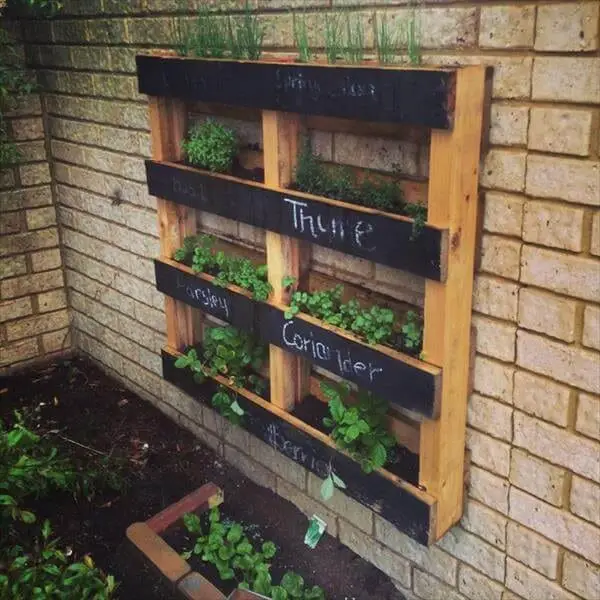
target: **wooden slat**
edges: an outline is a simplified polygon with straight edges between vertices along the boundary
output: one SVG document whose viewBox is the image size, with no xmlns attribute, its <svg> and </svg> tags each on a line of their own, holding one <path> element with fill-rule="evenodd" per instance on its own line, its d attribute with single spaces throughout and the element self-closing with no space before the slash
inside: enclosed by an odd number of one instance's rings
<svg viewBox="0 0 600 600">
<path fill-rule="evenodd" d="M 425 360 L 443 368 L 444 376 L 439 420 L 423 423 L 421 430 L 420 482 L 439 502 L 436 538 L 441 537 L 462 515 L 464 479 L 465 433 L 469 372 L 472 293 L 478 200 L 478 180 L 484 97 L 485 67 L 474 66 L 459 70 L 457 79 L 455 123 L 453 132 L 433 131 L 430 160 L 429 223 L 449 227 L 449 246 L 446 285 L 431 280 L 426 281 L 424 347 Z"/>
<path fill-rule="evenodd" d="M 297 157 L 301 124 L 298 116 L 270 111 L 263 111 L 263 133 L 265 184 L 276 187 L 286 187 L 292 179 Z M 304 281 L 309 262 L 310 252 L 300 240 L 279 234 L 272 231 L 266 231 L 266 251 L 269 281 L 273 288 L 272 300 L 276 302 L 287 304 L 289 299 L 289 291 L 282 286 L 283 277 L 292 276 L 298 281 Z M 280 347 L 271 345 L 269 351 L 269 362 L 271 393 L 271 400 L 276 406 L 291 410 L 294 406 L 307 392 L 309 385 L 310 365 L 299 357 L 284 351 Z"/>
<path fill-rule="evenodd" d="M 175 99 L 151 97 L 149 101 L 149 109 L 152 151 L 153 159 L 160 161 L 170 160 L 177 161 L 182 157 L 181 140 L 185 137 L 187 112 L 184 103 Z M 157 208 L 159 224 L 161 257 L 170 259 L 175 251 L 181 246 L 185 237 L 196 232 L 196 213 L 194 209 L 157 197 Z M 201 333 L 200 315 L 184 304 L 166 296 L 165 305 L 168 343 L 174 347 L 180 348 L 193 343 Z"/>
</svg>

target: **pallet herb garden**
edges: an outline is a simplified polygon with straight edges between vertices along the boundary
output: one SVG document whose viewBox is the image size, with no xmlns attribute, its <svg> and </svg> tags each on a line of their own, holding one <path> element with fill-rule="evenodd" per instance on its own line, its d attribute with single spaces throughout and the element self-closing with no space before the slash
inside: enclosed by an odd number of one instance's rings
<svg viewBox="0 0 600 600">
<path fill-rule="evenodd" d="M 204 52 L 222 32 L 204 31 L 184 41 L 200 57 L 138 56 L 139 91 L 150 96 L 153 159 L 146 162 L 149 192 L 158 198 L 162 256 L 155 262 L 157 287 L 166 294 L 168 347 L 163 352 L 164 377 L 322 478 L 324 499 L 338 487 L 424 545 L 439 539 L 462 515 L 465 422 L 468 387 L 471 301 L 477 204 L 477 185 L 485 77 L 484 68 L 432 69 L 255 62 L 260 54 L 246 52 L 254 62 L 221 58 L 232 53 L 245 35 L 248 49 L 260 44 L 252 21 L 224 36 L 221 56 Z M 402 125 L 431 129 L 430 170 L 426 205 L 407 201 L 394 178 L 356 178 L 349 169 L 326 166 L 307 144 L 302 129 L 306 115 Z M 425 310 L 399 314 L 385 304 L 344 299 L 341 284 L 328 289 L 308 288 L 302 247 L 309 242 L 426 277 Z M 188 132 L 186 102 L 198 101 L 262 110 L 264 181 L 251 181 L 235 175 L 235 135 L 214 120 Z M 217 248 L 212 238 L 196 232 L 196 213 L 198 209 L 266 229 L 266 262 L 260 265 Z M 346 35 L 357 42 L 346 49 L 359 61 L 361 55 L 360 29 L 348 22 Z M 322 381 L 305 366 L 318 366 L 356 386 Z M 305 23 L 298 19 L 293 26 L 304 59 L 309 60 Z M 229 325 L 201 330 L 201 312 L 219 318 Z M 332 29 L 331 52 L 337 53 Z M 384 26 L 377 36 L 390 37 Z"/>
</svg>

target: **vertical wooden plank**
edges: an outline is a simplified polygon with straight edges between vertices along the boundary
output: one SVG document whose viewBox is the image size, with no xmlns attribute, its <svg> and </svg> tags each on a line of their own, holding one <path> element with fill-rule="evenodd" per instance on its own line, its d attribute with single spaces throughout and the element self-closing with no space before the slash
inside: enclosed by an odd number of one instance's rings
<svg viewBox="0 0 600 600">
<path fill-rule="evenodd" d="M 431 536 L 437 539 L 461 518 L 463 508 L 465 437 L 470 355 L 470 331 L 478 200 L 478 183 L 485 83 L 485 67 L 475 66 L 457 70 L 455 126 L 451 131 L 433 131 L 430 153 L 429 211 L 428 220 L 431 224 L 449 227 L 448 275 L 445 284 L 428 280 L 426 284 L 424 346 L 425 360 L 443 368 L 443 380 L 440 419 L 422 424 L 420 443 L 420 482 L 438 501 L 437 519 Z"/>
<path fill-rule="evenodd" d="M 298 150 L 301 122 L 299 116 L 271 111 L 263 111 L 263 134 L 265 185 L 277 187 L 286 187 L 292 179 Z M 273 298 L 275 302 L 288 303 L 287 291 L 282 286 L 283 277 L 292 276 L 302 283 L 305 278 L 311 250 L 298 240 L 272 232 L 266 231 L 266 250 L 269 280 L 273 288 Z M 269 368 L 271 387 L 271 401 L 277 406 L 289 411 L 309 390 L 310 365 L 298 357 L 288 353 L 277 347 L 270 345 L 269 358 Z"/>
<path fill-rule="evenodd" d="M 175 161 L 182 159 L 181 142 L 186 132 L 187 113 L 185 103 L 175 99 L 149 97 L 149 106 L 152 152 L 152 159 L 162 161 L 168 160 Z M 157 198 L 157 208 L 159 224 L 161 258 L 172 258 L 174 253 L 182 244 L 184 238 L 196 232 L 196 215 L 194 210 L 162 199 Z M 167 325 L 167 342 L 170 347 L 180 350 L 185 346 L 199 341 L 201 329 L 200 314 L 188 306 L 169 297 L 165 297 L 165 310 Z"/>
</svg>

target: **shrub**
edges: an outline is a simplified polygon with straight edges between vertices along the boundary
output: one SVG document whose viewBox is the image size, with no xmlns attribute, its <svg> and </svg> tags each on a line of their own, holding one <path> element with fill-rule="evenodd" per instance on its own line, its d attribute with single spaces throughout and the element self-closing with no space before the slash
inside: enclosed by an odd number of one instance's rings
<svg viewBox="0 0 600 600">
<path fill-rule="evenodd" d="M 182 146 L 189 162 L 196 166 L 215 172 L 227 173 L 231 172 L 237 151 L 238 144 L 234 131 L 211 119 L 207 119 L 206 121 L 194 127 L 190 132 L 189 139 L 183 142 Z"/>
</svg>

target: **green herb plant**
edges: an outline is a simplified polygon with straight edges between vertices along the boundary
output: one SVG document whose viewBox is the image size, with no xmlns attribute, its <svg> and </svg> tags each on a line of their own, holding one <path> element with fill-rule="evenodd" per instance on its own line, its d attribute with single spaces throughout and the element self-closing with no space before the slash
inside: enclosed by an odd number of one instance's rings
<svg viewBox="0 0 600 600">
<path fill-rule="evenodd" d="M 251 60 L 258 60 L 262 53 L 262 49 L 265 33 L 265 29 L 260 23 L 258 15 L 254 13 L 250 5 L 249 0 L 245 1 L 244 12 L 241 19 L 237 24 L 237 30 L 235 34 L 236 41 L 235 47 L 241 49 L 242 57 Z"/>
<path fill-rule="evenodd" d="M 220 415 L 235 425 L 239 425 L 242 423 L 245 412 L 238 402 L 237 397 L 232 391 L 224 386 L 219 386 L 218 390 L 213 396 L 211 400 L 211 404 Z"/>
<path fill-rule="evenodd" d="M 216 251 L 214 237 L 205 235 L 187 237 L 184 241 L 183 246 L 174 253 L 174 259 L 190 266 L 196 273 L 209 273 L 215 276 L 214 285 L 225 286 L 231 283 L 251 292 L 255 300 L 266 301 L 272 291 L 272 287 L 268 281 L 267 265 L 256 265 L 246 258 L 228 256 L 222 251 Z"/>
<path fill-rule="evenodd" d="M 297 62 L 304 63 L 310 62 L 312 55 L 312 51 L 309 44 L 307 19 L 305 13 L 300 16 L 293 12 L 293 27 L 295 44 L 298 54 Z"/>
<path fill-rule="evenodd" d="M 190 131 L 188 139 L 183 141 L 182 147 L 189 162 L 194 165 L 213 172 L 228 173 L 232 171 L 234 160 L 238 151 L 238 142 L 234 131 L 211 118 L 197 125 Z"/>
<path fill-rule="evenodd" d="M 401 328 L 403 336 L 403 348 L 409 352 L 418 353 L 422 346 L 423 338 L 423 325 L 422 320 L 418 314 L 414 311 L 407 311 L 405 321 Z"/>
<path fill-rule="evenodd" d="M 411 11 L 411 14 L 406 25 L 406 29 L 407 51 L 410 64 L 417 65 L 421 64 L 422 57 L 421 48 L 421 37 L 420 22 L 415 8 L 413 7 Z"/>
<path fill-rule="evenodd" d="M 202 7 L 198 11 L 197 19 L 192 26 L 188 26 L 184 29 L 180 21 L 178 22 L 179 54 L 186 56 L 193 56 L 205 58 L 223 58 L 228 47 L 228 35 L 227 31 L 224 27 L 224 21 L 212 14 L 210 8 L 206 7 Z"/>
<path fill-rule="evenodd" d="M 324 419 L 323 423 L 327 428 L 332 429 L 331 436 L 337 447 L 344 450 L 361 465 L 362 470 L 366 473 L 370 473 L 386 464 L 388 457 L 388 451 L 396 445 L 396 441 L 387 428 L 387 421 L 388 403 L 375 397 L 369 392 L 359 391 L 357 395 L 357 404 L 348 405 L 347 400 L 350 394 L 350 386 L 346 383 L 336 384 L 321 382 L 321 388 L 328 401 L 330 416 Z"/>
<path fill-rule="evenodd" d="M 389 25 L 386 15 L 378 14 L 377 16 L 376 35 L 378 60 L 380 64 L 387 65 L 393 63 L 399 49 L 399 36 L 392 31 Z"/>
<path fill-rule="evenodd" d="M 324 30 L 325 36 L 324 45 L 328 64 L 335 64 L 343 54 L 344 47 L 343 38 L 343 22 L 340 15 L 327 13 L 325 15 L 325 28 Z"/>
<path fill-rule="evenodd" d="M 348 14 L 346 17 L 346 33 L 345 56 L 347 62 L 357 64 L 361 63 L 364 59 L 365 49 L 365 39 L 363 22 L 360 15 L 354 15 Z"/>
<path fill-rule="evenodd" d="M 194 546 L 182 554 L 186 560 L 193 555 L 199 556 L 201 560 L 215 566 L 221 579 L 225 581 L 236 580 L 239 589 L 251 590 L 276 600 L 326 600 L 323 590 L 317 586 L 310 588 L 306 587 L 304 580 L 300 575 L 292 572 L 286 572 L 278 586 L 273 584 L 271 573 L 271 560 L 276 556 L 277 548 L 272 541 L 264 541 L 258 550 L 245 532 L 244 528 L 240 523 L 222 520 L 220 510 L 215 507 L 208 513 L 208 524 L 204 526 L 201 519 L 195 514 L 184 514 L 184 524 L 188 532 L 196 536 Z"/>
</svg>

